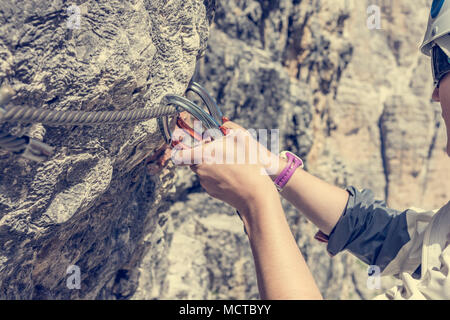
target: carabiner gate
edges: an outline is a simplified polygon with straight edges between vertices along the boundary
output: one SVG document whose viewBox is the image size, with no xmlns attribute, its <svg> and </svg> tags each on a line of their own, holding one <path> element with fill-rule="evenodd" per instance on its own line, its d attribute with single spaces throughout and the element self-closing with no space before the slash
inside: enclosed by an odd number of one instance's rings
<svg viewBox="0 0 450 320">
<path fill-rule="evenodd" d="M 207 129 L 215 129 L 220 130 L 222 136 L 227 134 L 227 130 L 223 126 L 224 123 L 228 121 L 228 118 L 224 117 L 220 109 L 215 101 L 201 85 L 193 81 L 187 88 L 186 93 L 191 91 L 199 96 L 206 106 L 209 113 L 205 112 L 202 108 L 187 98 L 177 95 L 168 95 L 163 99 L 163 103 L 172 104 L 187 112 L 197 120 L 201 121 L 203 127 Z M 183 149 L 189 148 L 181 142 L 173 139 L 173 134 L 171 131 L 169 121 L 169 117 L 163 117 L 158 119 L 158 123 L 160 130 L 166 141 L 166 143 L 174 147 L 180 143 Z M 186 123 L 184 119 L 178 114 L 176 123 L 178 127 L 188 134 L 197 141 L 202 141 L 202 133 L 197 132 Z M 211 138 L 218 139 L 217 135 Z"/>
</svg>

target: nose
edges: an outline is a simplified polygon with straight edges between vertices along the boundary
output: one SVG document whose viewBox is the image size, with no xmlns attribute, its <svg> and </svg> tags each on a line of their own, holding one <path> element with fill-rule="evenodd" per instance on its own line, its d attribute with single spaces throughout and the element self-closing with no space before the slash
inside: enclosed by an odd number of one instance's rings
<svg viewBox="0 0 450 320">
<path fill-rule="evenodd" d="M 432 100 L 435 102 L 440 102 L 439 91 L 439 87 L 436 87 L 433 92 L 432 96 Z"/>
</svg>

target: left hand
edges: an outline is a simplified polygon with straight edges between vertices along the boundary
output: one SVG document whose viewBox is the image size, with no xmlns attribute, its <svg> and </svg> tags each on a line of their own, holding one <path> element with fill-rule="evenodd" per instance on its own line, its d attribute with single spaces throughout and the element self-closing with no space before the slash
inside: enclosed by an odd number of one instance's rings
<svg viewBox="0 0 450 320">
<path fill-rule="evenodd" d="M 172 158 L 176 164 L 190 165 L 192 170 L 199 176 L 200 183 L 207 193 L 213 197 L 223 201 L 234 207 L 243 215 L 251 211 L 249 207 L 258 205 L 278 195 L 275 187 L 272 181 L 265 171 L 264 167 L 258 160 L 257 156 L 259 152 L 265 153 L 269 151 L 263 147 L 244 129 L 231 122 L 226 122 L 224 126 L 231 130 L 228 135 L 211 142 L 202 144 L 192 149 L 177 151 Z"/>
</svg>

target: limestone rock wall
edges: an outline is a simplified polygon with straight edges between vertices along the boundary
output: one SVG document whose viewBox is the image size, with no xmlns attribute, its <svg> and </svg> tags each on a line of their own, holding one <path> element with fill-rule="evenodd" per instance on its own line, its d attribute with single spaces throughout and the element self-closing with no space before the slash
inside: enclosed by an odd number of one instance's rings
<svg viewBox="0 0 450 320">
<path fill-rule="evenodd" d="M 150 176 L 146 169 L 146 159 L 155 157 L 163 142 L 155 120 L 139 124 L 86 127 L 59 127 L 32 125 L 1 124 L 1 128 L 17 134 L 26 134 L 42 139 L 55 148 L 55 154 L 47 162 L 35 163 L 4 152 L 0 157 L 0 299 L 63 299 L 126 298 L 136 290 L 133 281 L 135 268 L 148 248 L 145 238 L 154 234 L 162 199 L 172 189 L 173 173 L 168 168 Z M 68 11 L 69 4 L 65 1 L 5 1 L 0 1 L 0 83 L 12 86 L 17 93 L 11 103 L 40 108 L 67 110 L 119 110 L 157 107 L 161 99 L 168 93 L 183 94 L 194 72 L 197 58 L 205 51 L 213 2 L 196 0 L 161 1 L 157 0 L 103 1 L 73 1 L 79 10 Z M 81 285 L 80 290 L 68 290 L 66 269 L 71 265 L 80 267 Z"/>
</svg>

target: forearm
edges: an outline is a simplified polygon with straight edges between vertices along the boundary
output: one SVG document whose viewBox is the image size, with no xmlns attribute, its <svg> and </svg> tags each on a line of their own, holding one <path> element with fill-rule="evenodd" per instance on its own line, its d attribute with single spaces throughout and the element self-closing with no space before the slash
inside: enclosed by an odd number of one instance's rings
<svg viewBox="0 0 450 320">
<path fill-rule="evenodd" d="M 278 195 L 275 190 L 275 196 L 271 196 L 253 205 L 246 214 L 243 214 L 243 218 L 248 234 L 254 258 L 258 281 L 260 295 L 262 299 L 322 299 L 321 295 L 309 269 L 299 249 L 286 220 Z"/>
<path fill-rule="evenodd" d="M 295 172 L 281 193 L 283 197 L 294 205 L 299 210 L 324 233 L 329 234 L 336 224 L 345 209 L 349 196 L 347 191 L 332 185 L 310 174 L 304 170 L 299 168 Z M 280 159 L 279 174 L 283 169 L 287 163 L 284 159 Z M 273 181 L 277 175 L 272 176 Z"/>
</svg>

